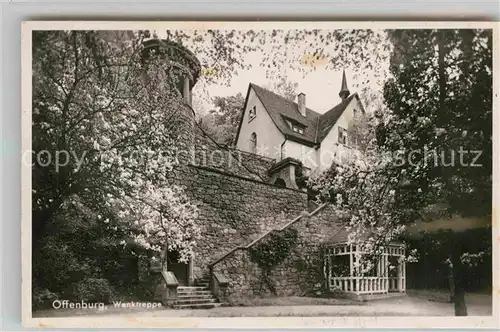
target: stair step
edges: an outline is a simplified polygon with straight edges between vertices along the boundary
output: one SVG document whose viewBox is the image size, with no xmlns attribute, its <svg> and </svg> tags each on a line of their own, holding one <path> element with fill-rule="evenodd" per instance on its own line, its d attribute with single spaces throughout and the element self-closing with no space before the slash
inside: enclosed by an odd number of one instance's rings
<svg viewBox="0 0 500 332">
<path fill-rule="evenodd" d="M 181 289 L 177 288 L 177 293 L 187 294 L 191 294 L 196 293 L 204 294 L 206 293 L 211 294 L 211 293 L 210 289 L 206 288 L 200 289 Z"/>
<path fill-rule="evenodd" d="M 209 298 L 213 298 L 215 297 L 211 294 L 203 294 L 199 295 L 193 294 L 178 294 L 177 298 L 178 297 L 180 299 L 194 299 Z"/>
<path fill-rule="evenodd" d="M 217 299 L 213 298 L 211 299 L 177 299 L 175 303 L 175 305 L 194 304 L 206 304 L 215 303 Z"/>
<path fill-rule="evenodd" d="M 176 301 L 180 302 L 184 302 L 195 301 L 200 302 L 205 301 L 212 302 L 212 300 L 216 300 L 214 301 L 217 302 L 215 297 L 206 297 L 202 298 L 177 298 Z"/>
<path fill-rule="evenodd" d="M 222 306 L 213 295 L 208 286 L 209 286 L 208 280 L 204 279 L 198 279 L 195 286 L 179 286 L 177 289 L 177 299 L 174 304 L 172 308 L 179 309 L 208 309 Z"/>
<path fill-rule="evenodd" d="M 213 294 L 209 292 L 201 294 L 191 293 L 183 293 L 177 294 L 177 297 L 182 298 L 208 298 L 213 297 Z"/>
<path fill-rule="evenodd" d="M 209 283 L 210 279 L 208 278 L 202 278 L 201 279 L 197 279 L 196 278 L 195 283 L 199 284 L 197 283 Z"/>
<path fill-rule="evenodd" d="M 203 290 L 207 290 L 207 287 L 199 286 L 180 286 L 176 289 L 179 291 L 188 291 Z"/>
<path fill-rule="evenodd" d="M 174 303 L 173 308 L 178 309 L 209 309 L 219 307 L 221 306 L 221 303 L 204 303 L 202 304 L 175 304 Z"/>
<path fill-rule="evenodd" d="M 197 293 L 202 294 L 211 294 L 211 291 L 207 289 L 203 289 L 205 290 L 178 290 L 176 291 L 180 294 L 193 294 Z"/>
</svg>

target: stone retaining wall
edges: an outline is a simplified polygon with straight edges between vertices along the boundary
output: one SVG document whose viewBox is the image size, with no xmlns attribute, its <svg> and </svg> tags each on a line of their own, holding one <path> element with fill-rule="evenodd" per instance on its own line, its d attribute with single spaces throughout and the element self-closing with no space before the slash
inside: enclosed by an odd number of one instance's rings
<svg viewBox="0 0 500 332">
<path fill-rule="evenodd" d="M 321 246 L 326 243 L 341 228 L 341 224 L 337 219 L 331 206 L 327 206 L 313 216 L 305 216 L 289 228 L 295 228 L 298 232 L 299 236 L 297 244 L 288 258 L 273 271 L 272 277 L 278 296 L 303 296 L 318 288 L 324 283 L 321 250 Z M 214 271 L 221 273 L 230 282 L 227 291 L 228 301 L 231 302 L 231 297 L 249 297 L 269 295 L 267 288 L 261 285 L 262 280 L 261 271 L 257 264 L 251 261 L 247 250 L 239 250 L 215 266 Z"/>
<path fill-rule="evenodd" d="M 211 168 L 238 176 L 249 178 L 263 182 L 267 182 L 269 178 L 267 172 L 276 162 L 274 159 L 219 145 L 212 140 L 198 128 L 195 132 L 193 149 L 190 152 L 190 164 L 198 166 Z"/>
<path fill-rule="evenodd" d="M 202 237 L 197 243 L 194 260 L 194 274 L 200 276 L 208 272 L 207 265 L 237 246 L 246 245 L 270 229 L 280 227 L 290 219 L 307 209 L 307 194 L 301 191 L 279 187 L 215 169 L 190 165 L 177 170 L 180 179 L 179 183 L 184 186 L 193 203 L 197 205 L 200 211 L 199 220 Z"/>
</svg>

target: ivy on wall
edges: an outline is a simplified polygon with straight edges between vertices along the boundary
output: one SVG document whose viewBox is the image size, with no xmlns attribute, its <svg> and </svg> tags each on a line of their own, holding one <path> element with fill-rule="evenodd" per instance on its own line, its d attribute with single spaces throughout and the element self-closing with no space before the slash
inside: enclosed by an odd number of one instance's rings
<svg viewBox="0 0 500 332">
<path fill-rule="evenodd" d="M 250 260 L 258 265 L 262 272 L 260 291 L 262 291 L 265 285 L 273 295 L 277 295 L 275 284 L 271 277 L 273 269 L 284 261 L 290 254 L 292 249 L 297 243 L 298 237 L 298 233 L 296 229 L 289 229 L 279 232 L 272 232 L 268 238 L 249 249 Z"/>
<path fill-rule="evenodd" d="M 306 254 L 301 255 L 295 260 L 294 265 L 301 280 L 302 292 L 301 296 L 325 298 L 348 298 L 348 296 L 341 290 L 337 288 L 328 288 L 327 285 L 328 281 L 326 278 L 327 268 L 331 270 L 331 275 L 341 276 L 349 272 L 349 265 L 347 265 L 347 270 L 344 262 L 341 262 L 332 260 L 326 265 L 325 249 L 328 247 L 321 245 L 311 246 Z"/>
</svg>

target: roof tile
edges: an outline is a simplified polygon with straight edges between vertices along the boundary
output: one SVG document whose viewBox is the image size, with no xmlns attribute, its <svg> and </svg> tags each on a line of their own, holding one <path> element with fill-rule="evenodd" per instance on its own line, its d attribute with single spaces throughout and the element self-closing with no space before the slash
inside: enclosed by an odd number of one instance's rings
<svg viewBox="0 0 500 332">
<path fill-rule="evenodd" d="M 306 107 L 306 118 L 298 111 L 298 104 L 279 95 L 255 84 L 251 83 L 250 86 L 254 91 L 266 109 L 279 130 L 290 138 L 294 138 L 301 141 L 306 142 L 312 145 L 320 143 L 327 135 L 331 128 L 342 114 L 346 107 L 356 94 L 352 95 L 325 113 L 321 114 Z M 285 119 L 289 119 L 305 126 L 304 134 L 300 134 L 293 131 L 287 123 Z"/>
</svg>

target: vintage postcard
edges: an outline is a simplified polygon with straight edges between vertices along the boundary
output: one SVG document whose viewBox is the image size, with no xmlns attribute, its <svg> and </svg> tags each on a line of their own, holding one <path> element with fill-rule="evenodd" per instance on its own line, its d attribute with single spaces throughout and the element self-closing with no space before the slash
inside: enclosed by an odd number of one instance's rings
<svg viewBox="0 0 500 332">
<path fill-rule="evenodd" d="M 499 327 L 498 228 L 493 182 L 498 180 L 498 143 L 498 95 L 498 23 L 353 22 L 30 22 L 22 25 L 23 207 L 23 325 L 42 327 L 222 327 L 226 328 L 345 327 Z"/>
</svg>

